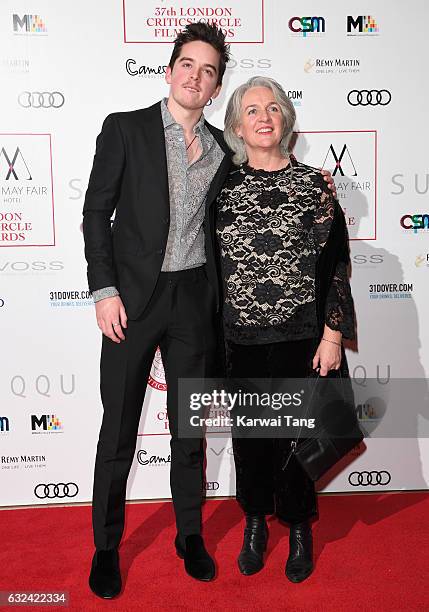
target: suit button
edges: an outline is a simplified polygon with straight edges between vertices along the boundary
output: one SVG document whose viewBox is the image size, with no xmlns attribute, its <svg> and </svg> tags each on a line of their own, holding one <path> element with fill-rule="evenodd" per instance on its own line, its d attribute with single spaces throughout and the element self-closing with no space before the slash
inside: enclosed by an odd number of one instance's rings
<svg viewBox="0 0 429 612">
<path fill-rule="evenodd" d="M 169 218 L 165 218 L 164 221 L 165 224 L 168 224 L 170 220 Z"/>
<path fill-rule="evenodd" d="M 163 254 L 164 250 L 165 249 L 159 249 L 155 252 L 158 254 Z"/>
</svg>

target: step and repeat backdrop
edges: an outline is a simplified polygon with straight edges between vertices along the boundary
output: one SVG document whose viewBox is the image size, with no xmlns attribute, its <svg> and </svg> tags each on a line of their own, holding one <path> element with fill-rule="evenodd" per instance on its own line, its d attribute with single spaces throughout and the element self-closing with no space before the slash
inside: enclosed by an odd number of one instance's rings
<svg viewBox="0 0 429 612">
<path fill-rule="evenodd" d="M 0 404 L 0 506 L 90 501 L 94 461 L 102 410 L 99 394 L 99 358 L 101 339 L 87 285 L 81 224 L 83 202 L 95 148 L 95 140 L 106 114 L 144 107 L 168 95 L 165 74 L 175 36 L 187 23 L 201 19 L 216 23 L 225 30 L 233 52 L 220 97 L 206 110 L 207 119 L 222 128 L 226 102 L 233 89 L 253 75 L 271 76 L 281 82 L 297 109 L 295 156 L 308 164 L 329 169 L 333 174 L 351 238 L 352 284 L 358 323 L 358 343 L 346 349 L 353 378 L 369 395 L 358 406 L 359 418 L 374 434 L 335 477 L 319 485 L 322 491 L 380 491 L 429 488 L 429 444 L 424 434 L 428 408 L 425 385 L 411 398 L 403 393 L 391 393 L 390 401 L 406 413 L 407 433 L 377 438 L 377 424 L 383 416 L 377 408 L 375 385 L 381 388 L 399 379 L 427 379 L 429 367 L 428 283 L 429 279 L 429 188 L 427 100 L 429 89 L 424 71 L 428 54 L 427 29 L 429 6 L 424 0 L 412 0 L 406 5 L 390 0 L 374 0 L 370 2 L 254 0 L 120 0 L 56 2 L 52 0 L 3 0 L 0 5 L 0 68 L 1 90 L 0 147 L 0 314 L 1 336 Z M 136 452 L 128 484 L 128 499 L 168 498 L 170 453 L 165 380 L 161 354 L 156 352 L 142 412 Z M 207 437 L 206 495 L 234 495 L 234 469 L 230 438 L 218 435 Z"/>
</svg>

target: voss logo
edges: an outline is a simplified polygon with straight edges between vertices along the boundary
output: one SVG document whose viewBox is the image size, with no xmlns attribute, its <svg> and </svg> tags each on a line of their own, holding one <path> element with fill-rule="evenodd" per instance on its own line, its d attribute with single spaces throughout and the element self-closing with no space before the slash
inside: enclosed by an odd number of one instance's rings
<svg viewBox="0 0 429 612">
<path fill-rule="evenodd" d="M 12 155 L 3 146 L 0 151 L 0 171 L 2 172 L 4 180 L 8 180 L 12 177 L 16 180 L 33 180 L 28 166 L 19 147 L 17 147 Z"/>
</svg>

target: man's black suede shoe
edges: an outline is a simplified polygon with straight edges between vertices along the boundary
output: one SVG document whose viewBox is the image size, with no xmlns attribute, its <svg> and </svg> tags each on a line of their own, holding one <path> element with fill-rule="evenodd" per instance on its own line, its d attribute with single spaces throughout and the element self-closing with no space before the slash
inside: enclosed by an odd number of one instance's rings
<svg viewBox="0 0 429 612">
<path fill-rule="evenodd" d="M 111 599 L 120 593 L 122 586 L 119 564 L 119 555 L 117 549 L 105 550 L 96 551 L 93 558 L 91 570 L 89 578 L 89 585 L 93 593 L 98 596 L 105 599 Z"/>
<path fill-rule="evenodd" d="M 206 550 L 201 535 L 200 534 L 190 535 L 184 538 L 185 543 L 184 547 L 180 542 L 179 535 L 176 536 L 175 543 L 177 554 L 180 558 L 184 559 L 185 570 L 190 576 L 198 580 L 205 581 L 213 580 L 215 576 L 215 563 Z"/>
</svg>

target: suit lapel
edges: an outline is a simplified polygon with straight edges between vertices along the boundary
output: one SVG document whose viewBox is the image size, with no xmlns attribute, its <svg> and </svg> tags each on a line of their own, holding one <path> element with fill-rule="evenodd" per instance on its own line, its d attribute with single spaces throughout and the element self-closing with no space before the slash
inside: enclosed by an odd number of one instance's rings
<svg viewBox="0 0 429 612">
<path fill-rule="evenodd" d="M 219 131 L 206 121 L 206 125 L 209 130 L 225 154 L 223 159 L 211 183 L 206 200 L 206 208 L 209 208 L 216 198 L 223 185 L 229 172 L 232 163 L 231 160 L 231 153 Z"/>
<path fill-rule="evenodd" d="M 149 155 L 145 156 L 144 165 L 150 164 L 150 170 L 148 174 L 150 177 L 150 181 L 144 183 L 144 187 L 147 192 L 149 184 L 151 189 L 157 192 L 158 197 L 161 195 L 163 202 L 169 209 L 168 170 L 165 143 L 164 127 L 161 114 L 160 101 L 152 106 L 144 110 L 141 120 L 141 124 L 145 134 Z M 207 127 L 210 131 L 225 155 L 210 185 L 206 200 L 206 206 L 209 207 L 213 202 L 217 196 L 228 174 L 231 164 L 231 154 L 220 132 L 206 121 Z"/>
<path fill-rule="evenodd" d="M 160 192 L 165 204 L 169 207 L 168 173 L 165 143 L 164 127 L 161 114 L 160 101 L 154 105 L 146 109 L 143 121 L 143 128 L 145 133 L 149 153 L 145 158 L 145 164 L 149 164 L 151 168 L 149 173 L 150 179 L 149 184 Z M 145 189 L 148 187 L 146 183 Z"/>
</svg>

